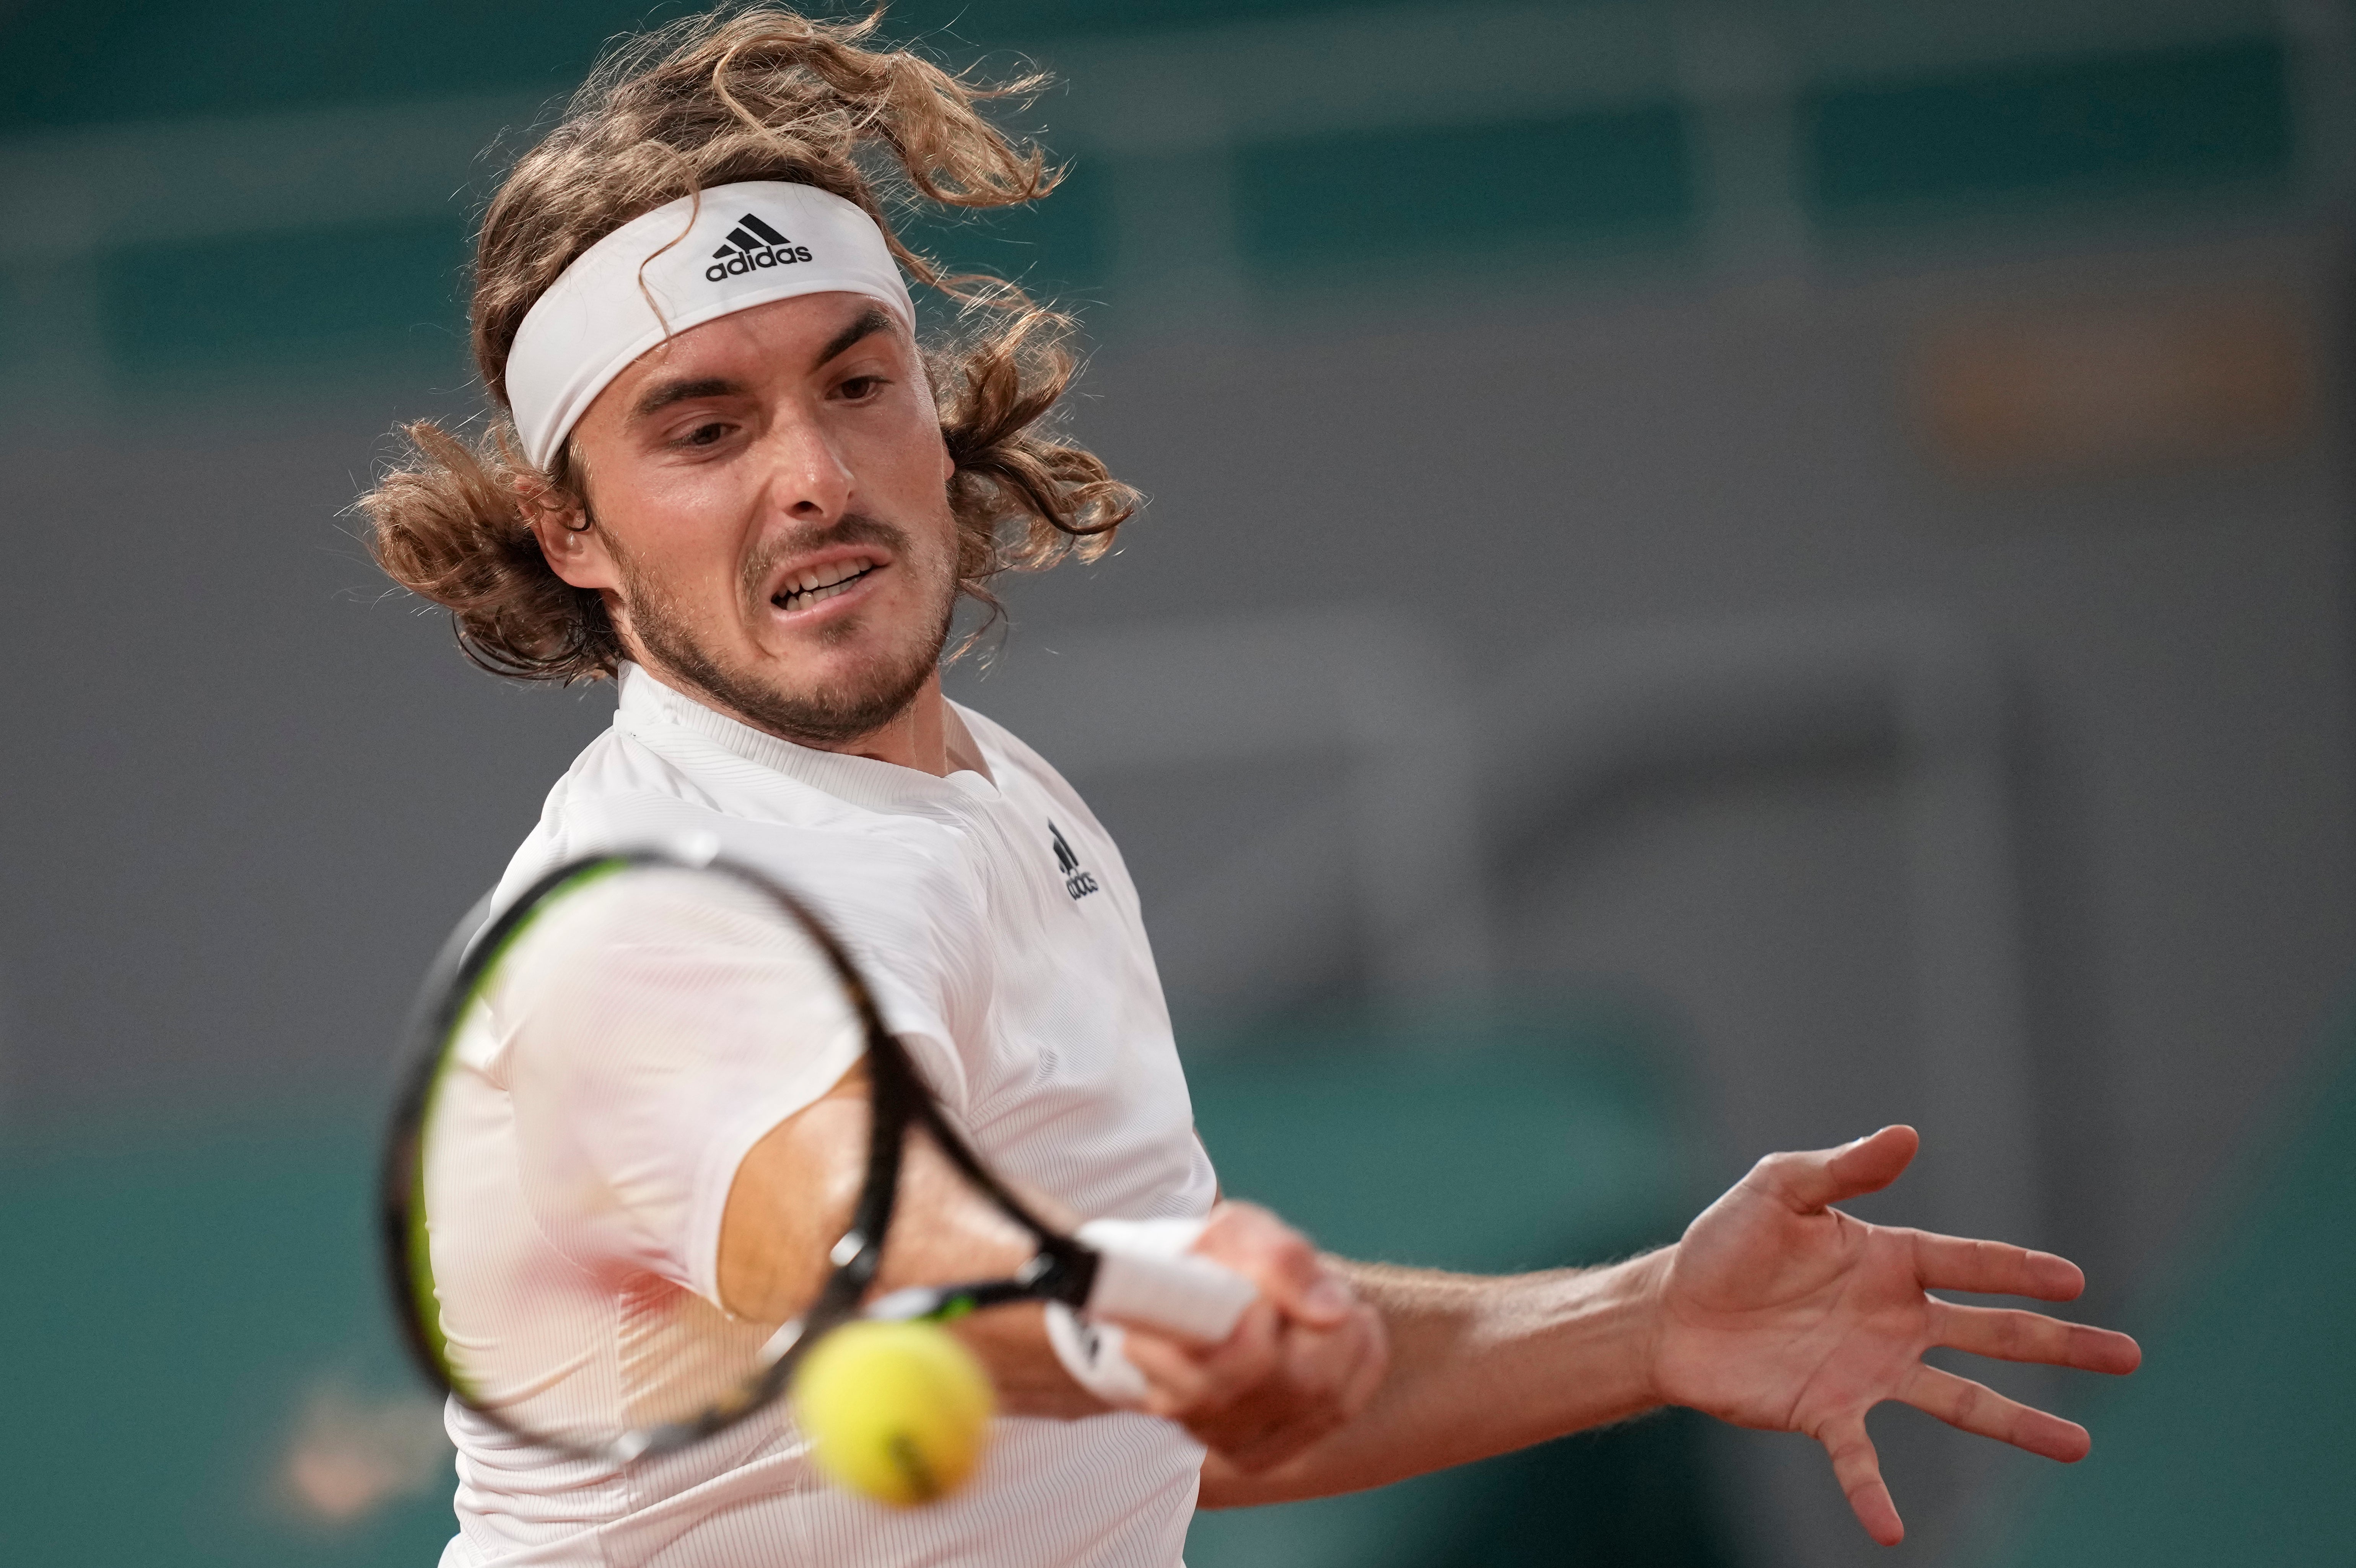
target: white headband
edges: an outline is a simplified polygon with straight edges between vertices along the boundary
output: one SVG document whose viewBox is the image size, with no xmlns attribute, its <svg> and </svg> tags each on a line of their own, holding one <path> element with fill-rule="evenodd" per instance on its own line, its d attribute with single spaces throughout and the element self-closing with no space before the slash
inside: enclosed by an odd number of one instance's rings
<svg viewBox="0 0 2356 1568">
<path fill-rule="evenodd" d="M 780 299 L 824 292 L 862 293 L 889 307 L 913 333 L 916 318 L 910 295 L 877 225 L 858 205 L 810 186 L 779 182 L 748 182 L 714 187 L 648 212 L 598 240 L 573 262 L 527 312 L 511 347 L 504 378 L 510 409 L 528 459 L 542 469 L 595 397 L 638 357 L 673 335 L 718 317 Z"/>
</svg>

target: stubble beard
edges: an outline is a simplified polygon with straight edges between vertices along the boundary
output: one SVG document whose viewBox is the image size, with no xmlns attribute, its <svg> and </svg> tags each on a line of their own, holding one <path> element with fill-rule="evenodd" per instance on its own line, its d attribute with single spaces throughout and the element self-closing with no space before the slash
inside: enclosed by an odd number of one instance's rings
<svg viewBox="0 0 2356 1568">
<path fill-rule="evenodd" d="M 839 747 L 875 733 L 905 711 L 935 672 L 951 629 L 957 598 L 953 571 L 924 571 L 936 580 L 936 612 L 899 648 L 885 652 L 849 680 L 795 691 L 775 674 L 733 668 L 708 647 L 669 593 L 626 552 L 614 550 L 627 627 L 649 661 L 742 720 L 784 740 L 823 749 Z M 895 571 L 924 571 L 905 529 L 856 514 L 829 528 L 779 541 L 746 561 L 741 576 L 748 613 L 758 616 L 767 606 L 752 601 L 776 561 L 829 544 L 873 543 L 891 549 Z M 822 643 L 838 644 L 858 635 L 870 621 L 867 613 L 835 620 L 819 634 Z"/>
</svg>

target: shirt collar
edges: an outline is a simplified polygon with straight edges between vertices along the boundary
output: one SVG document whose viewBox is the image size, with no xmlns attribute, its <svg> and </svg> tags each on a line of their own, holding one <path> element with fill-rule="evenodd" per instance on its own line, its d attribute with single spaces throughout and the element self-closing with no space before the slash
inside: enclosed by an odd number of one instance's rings
<svg viewBox="0 0 2356 1568">
<path fill-rule="evenodd" d="M 709 741 L 739 761 L 811 786 L 852 805 L 878 810 L 917 810 L 998 798 L 997 789 L 979 773 L 960 771 L 945 778 L 879 760 L 810 748 L 771 736 L 663 683 L 642 667 L 626 661 L 618 671 L 616 726 L 659 749 L 663 731 L 682 731 Z M 989 758 L 993 771 L 1000 771 L 999 760 Z"/>
</svg>

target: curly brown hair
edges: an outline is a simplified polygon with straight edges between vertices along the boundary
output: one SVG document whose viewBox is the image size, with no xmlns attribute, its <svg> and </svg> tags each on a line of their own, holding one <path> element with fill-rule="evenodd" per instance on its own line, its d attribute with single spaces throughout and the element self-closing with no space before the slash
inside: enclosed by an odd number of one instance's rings
<svg viewBox="0 0 2356 1568">
<path fill-rule="evenodd" d="M 477 370 L 501 411 L 472 443 L 429 421 L 403 426 L 409 451 L 360 500 L 376 560 L 402 586 L 450 610 L 460 647 L 480 667 L 513 677 L 566 682 L 613 676 L 625 654 L 599 593 L 565 584 L 547 565 L 530 525 L 532 510 L 544 507 L 592 527 L 580 463 L 569 438 L 543 471 L 525 461 L 506 409 L 504 372 L 516 333 L 531 304 L 592 244 L 637 216 L 707 187 L 760 179 L 808 183 L 858 204 L 874 219 L 904 271 L 962 305 L 965 331 L 925 352 L 946 443 L 956 465 L 948 497 L 958 527 L 958 586 L 997 614 L 996 574 L 1099 555 L 1142 500 L 1085 449 L 1059 438 L 1050 417 L 1075 374 L 1071 320 L 995 278 L 948 274 L 901 240 L 885 208 L 998 208 L 1040 198 L 1061 178 L 1034 146 L 1016 146 L 978 112 L 982 101 L 1036 92 L 1041 77 L 989 84 L 947 71 L 908 52 L 866 48 L 882 14 L 837 24 L 762 8 L 710 12 L 638 37 L 608 52 L 552 131 L 518 160 L 487 208 L 478 235 L 470 323 Z"/>
</svg>

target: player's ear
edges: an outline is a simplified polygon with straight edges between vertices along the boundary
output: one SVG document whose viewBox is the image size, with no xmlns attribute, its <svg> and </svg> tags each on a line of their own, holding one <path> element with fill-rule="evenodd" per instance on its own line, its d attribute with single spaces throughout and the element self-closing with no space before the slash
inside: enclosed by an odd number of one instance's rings
<svg viewBox="0 0 2356 1568">
<path fill-rule="evenodd" d="M 578 588 L 599 590 L 618 587 L 618 578 L 602 536 L 581 506 L 562 501 L 537 485 L 528 483 L 519 492 L 519 508 L 551 570 L 566 583 Z"/>
</svg>

